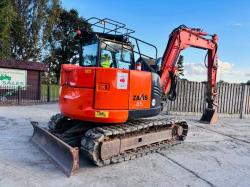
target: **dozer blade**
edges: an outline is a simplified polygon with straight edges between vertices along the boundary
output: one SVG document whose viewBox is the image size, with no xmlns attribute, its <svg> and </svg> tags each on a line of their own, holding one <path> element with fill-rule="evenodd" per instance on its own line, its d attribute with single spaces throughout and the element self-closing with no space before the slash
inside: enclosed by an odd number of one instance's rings
<svg viewBox="0 0 250 187">
<path fill-rule="evenodd" d="M 64 142 L 60 139 L 45 129 L 40 127 L 39 126 L 38 122 L 36 122 L 32 121 L 31 123 L 34 129 L 33 134 L 31 140 L 34 143 L 50 157 L 63 171 L 63 172 L 69 177 L 74 174 L 79 168 L 79 149 L 77 148 L 72 147 Z"/>
<path fill-rule="evenodd" d="M 200 122 L 211 124 L 216 124 L 218 120 L 218 116 L 217 113 L 215 109 L 211 109 L 207 108 L 203 114 L 200 120 Z"/>
</svg>

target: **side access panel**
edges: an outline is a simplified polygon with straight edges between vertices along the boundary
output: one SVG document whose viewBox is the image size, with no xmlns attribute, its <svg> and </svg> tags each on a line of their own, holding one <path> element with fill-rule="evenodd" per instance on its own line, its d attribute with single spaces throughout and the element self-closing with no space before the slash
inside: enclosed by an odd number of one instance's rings
<svg viewBox="0 0 250 187">
<path fill-rule="evenodd" d="M 142 109 L 140 110 L 146 109 L 150 109 L 151 99 L 151 90 L 152 80 L 152 76 L 151 72 L 132 70 L 130 72 L 130 90 L 129 105 L 129 109 L 131 110 L 135 110 Z"/>
<path fill-rule="evenodd" d="M 96 80 L 94 108 L 96 109 L 107 110 L 128 110 L 129 86 L 130 88 L 129 81 L 129 70 L 118 69 L 106 68 L 96 68 Z"/>
</svg>

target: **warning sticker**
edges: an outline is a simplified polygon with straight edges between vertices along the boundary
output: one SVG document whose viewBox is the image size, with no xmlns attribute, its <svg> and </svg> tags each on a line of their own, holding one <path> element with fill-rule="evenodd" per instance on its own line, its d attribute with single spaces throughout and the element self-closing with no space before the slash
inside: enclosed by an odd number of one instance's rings
<svg viewBox="0 0 250 187">
<path fill-rule="evenodd" d="M 128 73 L 126 73 L 118 72 L 117 75 L 117 89 L 127 89 L 128 83 Z"/>
<path fill-rule="evenodd" d="M 102 118 L 108 118 L 109 116 L 109 112 L 107 111 L 96 111 L 95 113 L 95 117 Z"/>
</svg>

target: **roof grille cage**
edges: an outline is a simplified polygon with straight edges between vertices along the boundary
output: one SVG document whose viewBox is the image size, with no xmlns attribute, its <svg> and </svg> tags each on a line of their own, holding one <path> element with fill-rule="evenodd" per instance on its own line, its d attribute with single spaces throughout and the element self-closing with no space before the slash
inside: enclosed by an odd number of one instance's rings
<svg viewBox="0 0 250 187">
<path fill-rule="evenodd" d="M 103 33 L 108 34 L 113 34 L 118 35 L 116 34 L 123 35 L 129 35 L 135 32 L 134 30 L 130 29 L 127 28 L 125 24 L 108 18 L 101 19 L 94 17 L 92 17 L 86 20 L 91 26 L 101 29 Z"/>
<path fill-rule="evenodd" d="M 135 47 L 133 51 L 133 52 L 137 54 L 141 57 L 145 57 L 149 59 L 153 59 L 156 60 L 158 51 L 157 52 L 157 47 L 149 43 L 135 37 L 131 36 L 132 33 L 135 33 L 135 31 L 131 29 L 128 29 L 125 24 L 111 19 L 107 18 L 102 19 L 94 17 L 92 17 L 86 20 L 90 25 L 90 26 L 98 29 L 97 32 L 100 33 L 108 34 L 116 36 L 121 36 L 125 38 Z M 141 53 L 141 47 L 140 49 L 141 44 L 143 44 L 145 45 L 153 48 L 155 52 L 155 56 L 153 57 L 151 57 L 145 54 Z"/>
</svg>

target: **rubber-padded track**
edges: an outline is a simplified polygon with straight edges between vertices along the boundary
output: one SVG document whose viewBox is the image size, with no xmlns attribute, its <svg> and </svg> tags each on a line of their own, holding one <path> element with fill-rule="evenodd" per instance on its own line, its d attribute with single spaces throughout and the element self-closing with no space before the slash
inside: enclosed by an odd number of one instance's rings
<svg viewBox="0 0 250 187">
<path fill-rule="evenodd" d="M 144 119 L 131 121 L 126 123 L 117 125 L 102 126 L 90 129 L 85 134 L 81 142 L 81 151 L 87 154 L 88 157 L 98 166 L 102 166 L 134 159 L 157 151 L 165 148 L 179 143 L 184 140 L 187 134 L 188 130 L 188 126 L 185 120 L 170 120 L 162 116 L 152 119 Z M 118 155 L 114 155 L 107 159 L 102 160 L 101 152 L 100 150 L 103 142 L 107 141 L 111 141 L 116 138 L 122 138 L 128 136 L 133 136 L 147 132 L 148 133 L 163 130 L 168 130 L 173 131 L 174 127 L 183 127 L 182 135 L 173 134 L 172 138 L 163 141 L 140 147 L 134 149 L 126 150 Z"/>
</svg>

